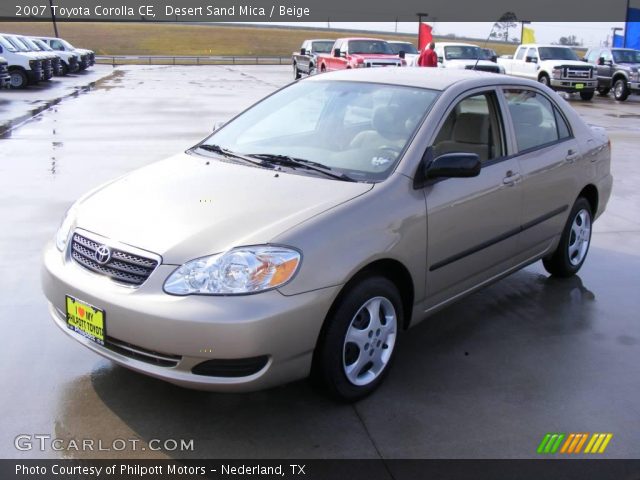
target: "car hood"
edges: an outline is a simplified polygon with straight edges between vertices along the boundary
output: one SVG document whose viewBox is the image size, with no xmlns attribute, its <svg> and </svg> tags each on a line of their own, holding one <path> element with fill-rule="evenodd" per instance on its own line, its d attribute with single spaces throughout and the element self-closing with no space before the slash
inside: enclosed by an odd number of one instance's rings
<svg viewBox="0 0 640 480">
<path fill-rule="evenodd" d="M 399 61 L 400 60 L 399 56 L 391 54 L 371 54 L 359 53 L 357 54 L 352 54 L 351 56 L 352 58 L 373 59 L 395 60 Z"/>
<path fill-rule="evenodd" d="M 476 60 L 470 59 L 461 59 L 459 60 L 448 60 L 446 64 L 446 68 L 453 68 L 464 69 L 468 66 L 472 66 L 476 65 Z M 478 60 L 477 63 L 478 66 L 497 67 L 496 63 L 486 60 Z"/>
<path fill-rule="evenodd" d="M 309 218 L 371 190 L 372 184 L 333 180 L 327 177 L 301 175 L 242 165 L 196 155 L 181 154 L 137 170 L 97 189 L 80 200 L 76 206 L 76 226 L 114 240 L 161 255 L 165 264 L 181 264 L 191 259 L 224 251 L 235 246 L 262 244 Z"/>
<path fill-rule="evenodd" d="M 557 65 L 568 66 L 576 66 L 585 67 L 585 66 L 594 68 L 594 65 L 583 61 L 577 60 L 572 60 L 550 59 L 544 59 L 546 60 L 541 60 L 541 62 L 549 62 Z"/>
</svg>

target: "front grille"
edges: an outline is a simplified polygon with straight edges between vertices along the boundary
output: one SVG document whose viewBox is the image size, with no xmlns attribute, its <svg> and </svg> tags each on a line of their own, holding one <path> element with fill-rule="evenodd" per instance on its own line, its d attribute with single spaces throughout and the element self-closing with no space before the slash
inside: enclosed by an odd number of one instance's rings
<svg viewBox="0 0 640 480">
<path fill-rule="evenodd" d="M 4 76 L 4 75 L 8 74 L 8 65 L 5 63 L 0 63 L 0 76 Z"/>
<path fill-rule="evenodd" d="M 376 61 L 366 61 L 365 63 L 366 67 L 381 67 L 396 66 L 400 66 L 402 65 L 398 62 L 394 62 Z"/>
<path fill-rule="evenodd" d="M 493 73 L 498 73 L 500 72 L 500 68 L 498 66 L 480 65 L 466 65 L 465 69 L 481 71 Z"/>
<path fill-rule="evenodd" d="M 584 79 L 588 79 L 592 77 L 592 72 L 593 70 L 589 67 L 581 67 L 575 66 L 577 67 L 563 67 L 563 77 L 566 78 Z"/>
<path fill-rule="evenodd" d="M 104 275 L 117 282 L 123 283 L 132 286 L 138 286 L 144 283 L 158 265 L 158 261 L 122 250 L 111 248 L 111 255 L 107 262 L 103 264 L 99 263 L 96 257 L 96 251 L 102 244 L 88 238 L 77 233 L 74 233 L 71 244 L 71 256 L 78 264 L 91 271 L 98 274 Z"/>
<path fill-rule="evenodd" d="M 182 357 L 177 355 L 166 354 L 153 351 L 107 336 L 105 339 L 105 347 L 124 356 L 148 363 L 164 367 L 175 367 L 181 361 Z"/>
</svg>

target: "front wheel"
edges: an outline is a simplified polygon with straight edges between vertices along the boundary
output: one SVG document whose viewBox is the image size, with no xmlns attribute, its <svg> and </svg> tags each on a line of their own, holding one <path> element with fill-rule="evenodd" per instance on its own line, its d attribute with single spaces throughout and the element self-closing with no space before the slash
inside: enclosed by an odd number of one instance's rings
<svg viewBox="0 0 640 480">
<path fill-rule="evenodd" d="M 580 96 L 582 100 L 587 101 L 591 101 L 594 96 L 595 92 L 593 91 L 583 91 L 585 92 L 580 92 Z"/>
<path fill-rule="evenodd" d="M 10 87 L 13 89 L 23 89 L 27 87 L 28 83 L 28 78 L 25 72 L 21 70 L 14 70 L 10 72 Z"/>
<path fill-rule="evenodd" d="M 622 78 L 618 78 L 614 84 L 614 98 L 619 101 L 624 101 L 628 98 L 629 94 L 629 90 L 627 87 L 626 81 Z"/>
<path fill-rule="evenodd" d="M 553 253 L 543 259 L 544 268 L 552 275 L 560 277 L 570 277 L 578 272 L 586 258 L 590 244 L 592 225 L 592 213 L 590 203 L 583 197 L 579 197 L 576 201 L 569 216 L 557 248 Z"/>
<path fill-rule="evenodd" d="M 314 357 L 313 376 L 335 397 L 344 401 L 355 401 L 373 392 L 382 382 L 393 360 L 398 334 L 403 322 L 403 313 L 401 297 L 395 285 L 385 277 L 373 276 L 364 279 L 348 290 L 341 298 L 328 317 L 319 340 Z"/>
<path fill-rule="evenodd" d="M 538 80 L 539 80 L 539 82 L 546 86 L 550 86 L 550 81 L 549 76 L 545 74 L 541 74 Z"/>
</svg>

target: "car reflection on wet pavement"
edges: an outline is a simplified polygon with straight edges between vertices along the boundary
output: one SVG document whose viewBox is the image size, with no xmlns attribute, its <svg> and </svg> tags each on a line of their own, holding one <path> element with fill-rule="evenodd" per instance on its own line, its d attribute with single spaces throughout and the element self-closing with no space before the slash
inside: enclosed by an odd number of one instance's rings
<svg viewBox="0 0 640 480">
<path fill-rule="evenodd" d="M 216 122 L 225 120 L 290 80 L 289 67 L 245 66 L 202 67 L 128 67 L 116 70 L 89 89 L 59 102 L 30 121 L 6 132 L 0 143 L 0 210 L 5 227 L 0 234 L 0 316 L 4 325 L 0 353 L 3 387 L 0 398 L 3 423 L 0 456 L 11 458 L 93 458 L 97 457 L 152 458 L 279 458 L 535 458 L 535 448 L 546 431 L 612 432 L 614 436 L 605 457 L 637 458 L 640 381 L 640 325 L 638 321 L 640 273 L 640 166 L 635 160 L 640 141 L 640 97 L 632 97 L 623 104 L 597 96 L 592 103 L 569 100 L 588 122 L 607 127 L 613 146 L 614 191 L 606 213 L 595 224 L 591 252 L 578 278 L 550 279 L 537 263 L 439 312 L 403 337 L 393 373 L 377 393 L 353 406 L 333 403 L 305 381 L 243 396 L 190 391 L 116 367 L 61 335 L 51 321 L 39 283 L 40 253 L 46 241 L 52 237 L 65 210 L 81 194 L 105 181 L 189 147 L 209 133 Z M 18 434 L 44 434 L 65 440 L 89 438 L 110 447 L 115 439 L 139 439 L 138 449 L 89 451 L 15 450 L 14 439 Z M 152 439 L 193 439 L 193 450 L 149 449 Z"/>
</svg>

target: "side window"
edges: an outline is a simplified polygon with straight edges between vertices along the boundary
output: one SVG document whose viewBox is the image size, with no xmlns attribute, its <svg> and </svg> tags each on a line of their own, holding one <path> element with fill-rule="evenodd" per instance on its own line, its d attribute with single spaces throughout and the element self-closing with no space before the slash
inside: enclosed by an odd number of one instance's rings
<svg viewBox="0 0 640 480">
<path fill-rule="evenodd" d="M 589 52 L 586 58 L 589 63 L 597 64 L 598 58 L 599 50 L 595 49 Z"/>
<path fill-rule="evenodd" d="M 531 90 L 517 89 L 509 89 L 504 92 L 506 98 L 516 137 L 517 145 L 520 152 L 548 144 L 570 135 L 568 127 L 564 121 L 558 126 L 555 110 L 550 101 L 541 94 Z"/>
<path fill-rule="evenodd" d="M 515 59 L 518 60 L 523 60 L 525 55 L 526 48 L 519 48 L 515 56 Z"/>
<path fill-rule="evenodd" d="M 501 119 L 498 111 L 495 93 L 491 92 L 474 95 L 461 100 L 449 114 L 436 137 L 433 146 L 435 156 L 454 152 L 477 153 L 482 163 L 505 155 L 503 128 Z"/>
<path fill-rule="evenodd" d="M 562 139 L 571 137 L 571 133 L 567 123 L 564 118 L 560 113 L 557 108 L 554 107 L 554 113 L 557 126 L 558 133 L 559 139 Z"/>
<path fill-rule="evenodd" d="M 613 58 L 610 50 L 602 50 L 601 55 L 604 59 L 606 61 L 612 61 Z"/>
<path fill-rule="evenodd" d="M 530 57 L 537 59 L 538 57 L 537 52 L 535 48 L 529 48 L 527 52 L 527 56 Z"/>
<path fill-rule="evenodd" d="M 57 40 L 52 40 L 51 43 L 51 48 L 53 48 L 55 50 L 64 50 L 64 48 L 61 42 Z"/>
</svg>

